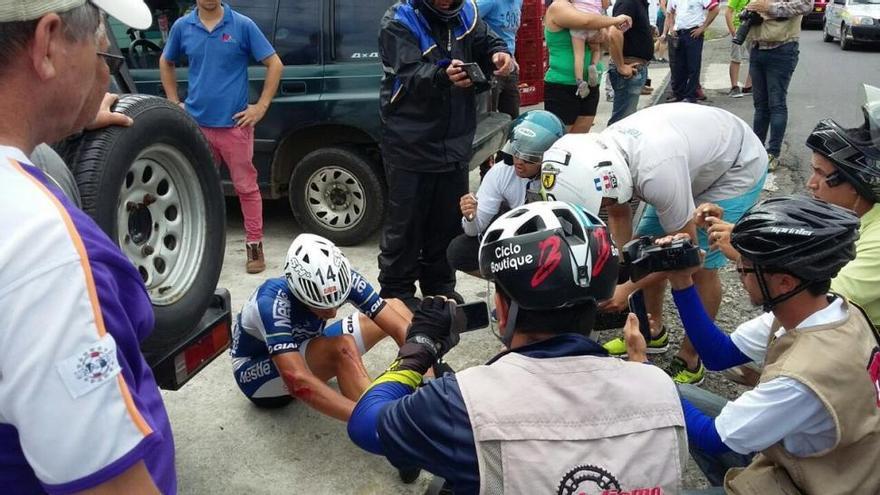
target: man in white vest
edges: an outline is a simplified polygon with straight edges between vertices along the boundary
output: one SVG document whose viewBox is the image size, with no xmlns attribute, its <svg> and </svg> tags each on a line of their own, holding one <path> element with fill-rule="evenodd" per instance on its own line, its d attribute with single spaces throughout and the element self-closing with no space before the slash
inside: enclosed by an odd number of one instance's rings
<svg viewBox="0 0 880 495">
<path fill-rule="evenodd" d="M 446 375 L 420 388 L 423 373 L 457 341 L 454 303 L 429 297 L 415 313 L 407 340 L 394 363 L 360 399 L 349 422 L 349 435 L 360 448 L 385 456 L 399 469 L 421 468 L 444 478 L 455 493 L 678 493 L 686 448 L 681 407 L 673 381 L 660 369 L 640 363 L 614 359 L 590 337 L 598 301 L 611 296 L 617 280 L 618 253 L 602 220 L 579 207 L 559 202 L 538 202 L 515 208 L 495 221 L 486 231 L 480 249 L 479 264 L 483 276 L 495 282 L 497 313 L 506 350 L 482 366 Z M 632 314 L 625 330 L 635 360 L 644 361 L 646 345 Z"/>
<path fill-rule="evenodd" d="M 724 493 L 739 495 L 781 494 L 876 495 L 880 490 L 880 338 L 860 308 L 829 290 L 832 278 L 855 256 L 854 240 L 858 238 L 859 219 L 851 211 L 817 199 L 793 196 L 768 199 L 753 208 L 734 225 L 730 242 L 741 255 L 738 265 L 741 281 L 753 304 L 762 306 L 766 314 L 744 323 L 729 335 L 719 330 L 709 318 L 694 287 L 690 270 L 668 272 L 675 302 L 686 330 L 709 370 L 721 370 L 753 361 L 764 367 L 758 384 L 732 402 L 687 384 L 680 387 L 692 456 L 714 486 L 724 485 Z"/>
</svg>

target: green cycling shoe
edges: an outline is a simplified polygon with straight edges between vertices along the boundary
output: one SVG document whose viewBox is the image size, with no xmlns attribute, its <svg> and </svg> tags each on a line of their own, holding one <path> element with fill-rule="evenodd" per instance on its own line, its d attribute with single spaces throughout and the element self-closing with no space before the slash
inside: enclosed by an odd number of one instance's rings
<svg viewBox="0 0 880 495">
<path fill-rule="evenodd" d="M 684 360 L 676 356 L 671 363 L 667 372 L 673 379 L 674 382 L 681 384 L 686 384 L 699 385 L 705 380 L 705 368 L 701 360 L 698 361 L 697 368 L 695 370 L 689 369 Z"/>
<path fill-rule="evenodd" d="M 647 346 L 646 354 L 658 354 L 666 352 L 669 347 L 669 336 L 664 326 L 659 334 L 650 341 Z M 603 346 L 610 355 L 617 357 L 626 355 L 626 345 L 623 337 L 619 337 L 606 342 Z"/>
</svg>

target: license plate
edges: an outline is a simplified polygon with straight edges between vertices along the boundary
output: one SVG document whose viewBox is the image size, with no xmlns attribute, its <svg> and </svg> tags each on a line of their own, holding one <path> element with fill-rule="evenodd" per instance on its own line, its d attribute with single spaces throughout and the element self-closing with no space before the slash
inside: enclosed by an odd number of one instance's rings
<svg viewBox="0 0 880 495">
<path fill-rule="evenodd" d="M 815 12 L 821 12 L 823 11 L 823 7 L 816 7 L 815 10 Z"/>
</svg>

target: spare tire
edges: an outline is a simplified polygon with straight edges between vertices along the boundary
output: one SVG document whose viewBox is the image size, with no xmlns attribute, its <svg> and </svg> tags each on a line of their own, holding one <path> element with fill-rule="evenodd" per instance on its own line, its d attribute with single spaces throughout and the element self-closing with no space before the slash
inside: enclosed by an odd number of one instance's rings
<svg viewBox="0 0 880 495">
<path fill-rule="evenodd" d="M 225 202 L 218 173 L 208 144 L 194 121 L 180 108 L 161 98 L 143 95 L 123 95 L 113 109 L 132 118 L 135 122 L 130 128 L 114 127 L 85 133 L 78 142 L 64 148 L 65 159 L 73 170 L 82 200 L 82 208 L 115 241 L 141 274 L 153 304 L 157 326 L 151 338 L 156 343 L 174 343 L 181 333 L 193 328 L 207 309 L 219 278 L 225 250 Z"/>
</svg>

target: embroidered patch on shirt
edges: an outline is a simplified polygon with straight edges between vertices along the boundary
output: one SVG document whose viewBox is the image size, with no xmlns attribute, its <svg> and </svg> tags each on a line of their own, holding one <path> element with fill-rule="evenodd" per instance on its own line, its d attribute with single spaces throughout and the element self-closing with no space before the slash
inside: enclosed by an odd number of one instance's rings
<svg viewBox="0 0 880 495">
<path fill-rule="evenodd" d="M 116 343 L 112 336 L 108 333 L 98 341 L 82 347 L 73 355 L 57 363 L 56 368 L 68 391 L 74 399 L 81 397 L 106 382 L 115 378 L 121 370 L 116 357 Z"/>
</svg>

